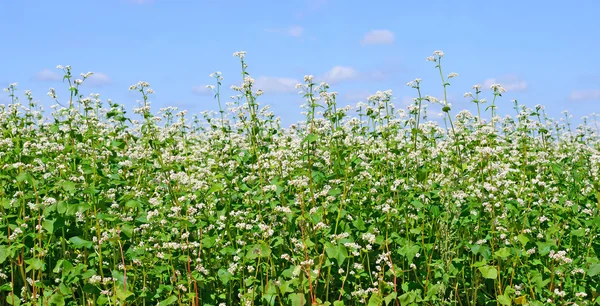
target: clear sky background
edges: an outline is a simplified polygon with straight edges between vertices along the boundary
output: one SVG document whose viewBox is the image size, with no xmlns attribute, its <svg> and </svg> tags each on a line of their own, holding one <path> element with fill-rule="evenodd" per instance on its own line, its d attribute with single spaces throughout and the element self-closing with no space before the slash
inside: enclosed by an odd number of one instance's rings
<svg viewBox="0 0 600 306">
<path fill-rule="evenodd" d="M 498 103 L 500 114 L 512 114 L 512 98 L 532 107 L 541 103 L 552 117 L 558 118 L 566 109 L 576 118 L 600 111 L 600 65 L 597 52 L 600 48 L 600 1 L 399 1 L 311 0 L 270 1 L 214 0 L 108 0 L 66 1 L 0 0 L 0 61 L 0 84 L 4 89 L 9 83 L 18 82 L 20 91 L 31 89 L 35 98 L 47 107 L 53 103 L 46 94 L 51 86 L 59 90 L 61 102 L 69 99 L 57 65 L 72 65 L 75 76 L 90 71 L 97 73 L 82 86 L 83 94 L 100 93 L 103 100 L 110 98 L 132 110 L 140 96 L 128 91 L 128 86 L 142 80 L 149 82 L 156 93 L 151 99 L 154 111 L 166 106 L 176 106 L 194 113 L 209 109 L 217 109 L 217 103 L 204 85 L 215 83 L 208 75 L 215 71 L 223 72 L 226 98 L 235 93 L 227 87 L 241 84 L 240 64 L 232 52 L 246 50 L 250 74 L 265 92 L 259 102 L 269 104 L 286 126 L 302 119 L 300 105 L 304 102 L 294 87 L 307 73 L 330 83 L 333 91 L 338 91 L 341 105 L 354 104 L 379 90 L 393 89 L 396 106 L 406 105 L 417 92 L 405 84 L 416 78 L 423 78 L 424 94 L 442 97 L 441 82 L 433 63 L 424 60 L 436 50 L 444 50 L 443 73 L 457 72 L 461 76 L 452 80 L 449 99 L 453 106 L 453 113 L 465 108 L 474 109 L 463 95 L 475 84 L 485 84 L 484 97 L 491 98 L 490 83 L 501 83 L 508 91 Z M 7 93 L 0 93 L 0 103 L 8 103 Z"/>
</svg>

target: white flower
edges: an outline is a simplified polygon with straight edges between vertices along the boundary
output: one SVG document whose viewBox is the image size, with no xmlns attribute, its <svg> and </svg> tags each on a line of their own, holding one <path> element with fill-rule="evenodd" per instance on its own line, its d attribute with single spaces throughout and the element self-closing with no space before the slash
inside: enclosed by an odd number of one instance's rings
<svg viewBox="0 0 600 306">
<path fill-rule="evenodd" d="M 246 53 L 246 51 L 237 51 L 239 52 L 234 52 L 233 55 L 235 57 L 240 57 L 238 58 L 243 59 L 245 57 Z"/>
<path fill-rule="evenodd" d="M 495 92 L 503 93 L 506 92 L 506 89 L 499 84 L 493 84 L 490 86 L 490 90 L 491 89 Z"/>
<path fill-rule="evenodd" d="M 458 73 L 452 72 L 450 74 L 449 73 L 447 78 L 449 79 L 454 77 L 458 77 L 459 75 Z"/>
</svg>

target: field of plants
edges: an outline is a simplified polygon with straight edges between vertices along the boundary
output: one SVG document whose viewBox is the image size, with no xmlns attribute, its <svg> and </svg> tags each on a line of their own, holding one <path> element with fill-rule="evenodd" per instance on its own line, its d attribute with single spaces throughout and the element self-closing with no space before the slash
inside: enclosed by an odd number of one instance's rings
<svg viewBox="0 0 600 306">
<path fill-rule="evenodd" d="M 192 116 L 173 107 L 152 110 L 149 99 L 154 91 L 144 81 L 129 87 L 140 95 L 141 103 L 130 116 L 121 104 L 82 94 L 88 74 L 74 76 L 70 66 L 61 67 L 70 96 L 59 97 L 53 88 L 47 94 L 58 103 L 47 114 L 29 91 L 20 92 L 14 83 L 4 90 L 12 102 L 0 106 L 0 304 L 16 305 L 371 305 L 600 305 L 600 136 L 595 115 L 582 119 L 582 124 L 572 127 L 570 115 L 553 121 L 540 105 L 530 108 L 502 97 L 505 89 L 497 83 L 486 89 L 477 84 L 464 96 L 478 112 L 456 111 L 446 102 L 450 83 L 457 73 L 444 74 L 441 64 L 444 54 L 439 50 L 426 59 L 439 74 L 441 98 L 423 94 L 420 78 L 406 84 L 414 89 L 414 104 L 404 109 L 393 105 L 392 91 L 379 92 L 353 107 L 336 104 L 337 93 L 307 75 L 297 87 L 306 100 L 303 121 L 284 129 L 275 115 L 259 103 L 262 93 L 249 75 L 244 51 L 233 54 L 241 61 L 241 85 L 231 87 L 237 95 L 227 99 L 221 95 L 223 76 L 213 73 L 215 101 L 221 111 Z M 443 120 L 429 121 L 425 105 L 441 104 Z M 498 117 L 496 106 L 514 110 L 512 116 Z"/>
</svg>

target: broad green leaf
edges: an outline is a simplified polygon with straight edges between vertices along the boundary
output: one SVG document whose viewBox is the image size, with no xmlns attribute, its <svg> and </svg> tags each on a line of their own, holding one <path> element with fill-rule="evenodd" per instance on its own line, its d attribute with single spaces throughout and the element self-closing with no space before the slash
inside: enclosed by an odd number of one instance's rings
<svg viewBox="0 0 600 306">
<path fill-rule="evenodd" d="M 20 172 L 22 173 L 18 174 L 16 178 L 17 182 L 22 182 L 28 179 L 29 177 L 28 173 L 26 172 Z"/>
<path fill-rule="evenodd" d="M 518 241 L 524 246 L 529 242 L 529 238 L 526 236 L 522 234 L 519 234 L 517 237 Z"/>
<path fill-rule="evenodd" d="M 158 303 L 159 306 L 165 306 L 170 305 L 174 303 L 178 300 L 177 296 L 173 295 L 171 295 L 166 299 Z"/>
<path fill-rule="evenodd" d="M 377 293 L 373 293 L 370 298 L 368 302 L 368 306 L 379 306 L 382 304 L 382 300 L 380 295 Z"/>
<path fill-rule="evenodd" d="M 232 274 L 228 271 L 227 270 L 222 268 L 223 269 L 219 269 L 217 273 L 218 277 L 225 286 L 230 280 L 232 276 Z"/>
<path fill-rule="evenodd" d="M 14 293 L 10 292 L 9 292 L 6 297 L 6 302 L 9 304 L 7 305 L 18 306 L 22 303 L 21 302 L 18 296 L 12 294 Z"/>
<path fill-rule="evenodd" d="M 289 298 L 292 306 L 303 306 L 305 305 L 307 301 L 306 297 L 302 294 L 298 293 L 293 293 L 289 295 Z"/>
<path fill-rule="evenodd" d="M 491 279 L 496 279 L 498 275 L 498 272 L 495 266 L 490 266 L 486 265 L 478 268 L 479 270 L 482 274 L 484 278 Z"/>
<path fill-rule="evenodd" d="M 8 250 L 6 245 L 0 245 L 0 264 L 1 264 L 5 261 L 8 256 Z"/>
<path fill-rule="evenodd" d="M 502 304 L 500 305 L 505 305 L 509 306 L 512 305 L 512 301 L 511 301 L 510 297 L 503 295 L 499 295 L 497 298 L 498 303 Z"/>
<path fill-rule="evenodd" d="M 135 200 L 130 200 L 125 203 L 125 207 L 130 208 L 136 208 L 140 207 L 140 205 L 139 201 Z"/>
<path fill-rule="evenodd" d="M 77 248 L 88 248 L 88 249 L 92 247 L 92 242 L 90 241 L 85 240 L 77 236 L 73 237 L 68 240 Z"/>
<path fill-rule="evenodd" d="M 216 183 L 211 186 L 207 193 L 209 194 L 220 191 L 224 189 L 224 185 L 219 183 Z"/>
<path fill-rule="evenodd" d="M 386 306 L 390 304 L 391 301 L 396 299 L 397 295 L 397 293 L 396 292 L 392 292 L 389 294 L 385 297 L 384 296 L 384 301 Z"/>
<path fill-rule="evenodd" d="M 595 263 L 590 266 L 587 272 L 587 274 L 591 277 L 593 277 L 599 274 L 600 274 L 600 263 Z"/>
<path fill-rule="evenodd" d="M 53 293 L 48 300 L 49 304 L 53 306 L 64 306 L 65 304 L 64 296 L 62 294 L 58 293 Z"/>
<path fill-rule="evenodd" d="M 499 258 L 505 259 L 511 255 L 510 249 L 505 247 L 501 248 L 494 254 L 497 257 L 501 257 Z"/>
<path fill-rule="evenodd" d="M 63 181 L 61 184 L 64 190 L 70 193 L 71 193 L 75 192 L 76 188 L 76 186 L 74 182 L 68 181 Z"/>
<path fill-rule="evenodd" d="M 115 289 L 115 297 L 120 301 L 124 301 L 130 296 L 134 293 L 127 290 L 126 292 L 121 286 L 116 286 Z"/>
<path fill-rule="evenodd" d="M 26 269 L 26 272 L 28 272 L 32 270 L 42 270 L 44 266 L 44 262 L 38 258 L 32 258 L 24 261 L 28 264 L 28 265 Z"/>
<path fill-rule="evenodd" d="M 48 233 L 52 234 L 54 231 L 54 224 L 55 220 L 44 220 L 42 224 L 42 226 Z"/>
<path fill-rule="evenodd" d="M 12 284 L 7 282 L 8 283 L 3 283 L 5 284 L 0 285 L 0 292 L 3 291 L 12 291 Z"/>
</svg>

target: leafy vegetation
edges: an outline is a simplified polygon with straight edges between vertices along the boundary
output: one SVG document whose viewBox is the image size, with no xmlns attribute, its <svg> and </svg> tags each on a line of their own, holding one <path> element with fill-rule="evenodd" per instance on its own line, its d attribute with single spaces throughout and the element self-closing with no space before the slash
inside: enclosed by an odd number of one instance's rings
<svg viewBox="0 0 600 306">
<path fill-rule="evenodd" d="M 191 118 L 171 107 L 151 113 L 149 84 L 140 82 L 130 88 L 142 95 L 142 105 L 134 110 L 141 120 L 129 118 L 122 106 L 109 100 L 105 107 L 97 94 L 84 98 L 80 88 L 89 74 L 75 80 L 70 67 L 62 67 L 70 90 L 69 105 L 55 107 L 48 120 L 28 90 L 25 103 L 20 103 L 15 83 L 6 89 L 13 102 L 0 108 L 0 303 L 15 305 L 519 305 L 600 305 L 600 244 L 598 226 L 600 222 L 600 141 L 595 119 L 572 129 L 568 115 L 557 122 L 547 117 L 541 105 L 532 110 L 514 101 L 515 117 L 497 117 L 496 106 L 504 90 L 498 83 L 491 86 L 492 102 L 485 108 L 481 85 L 464 95 L 477 105 L 477 116 L 465 110 L 454 115 L 445 93 L 454 74 L 443 76 L 441 64 L 443 53 L 437 50 L 429 59 L 439 71 L 445 95 L 440 99 L 422 95 L 420 78 L 408 83 L 418 96 L 406 110 L 394 108 L 391 91 L 379 92 L 354 108 L 337 106 L 336 93 L 307 75 L 299 86 L 306 100 L 306 121 L 283 129 L 277 117 L 257 102 L 263 92 L 254 88 L 242 51 L 235 54 L 241 61 L 243 84 L 231 87 L 240 94 L 222 108 L 220 72 L 213 74 L 220 111 Z M 426 119 L 426 103 L 442 103 L 444 125 Z M 60 104 L 54 88 L 48 94 Z"/>
</svg>

